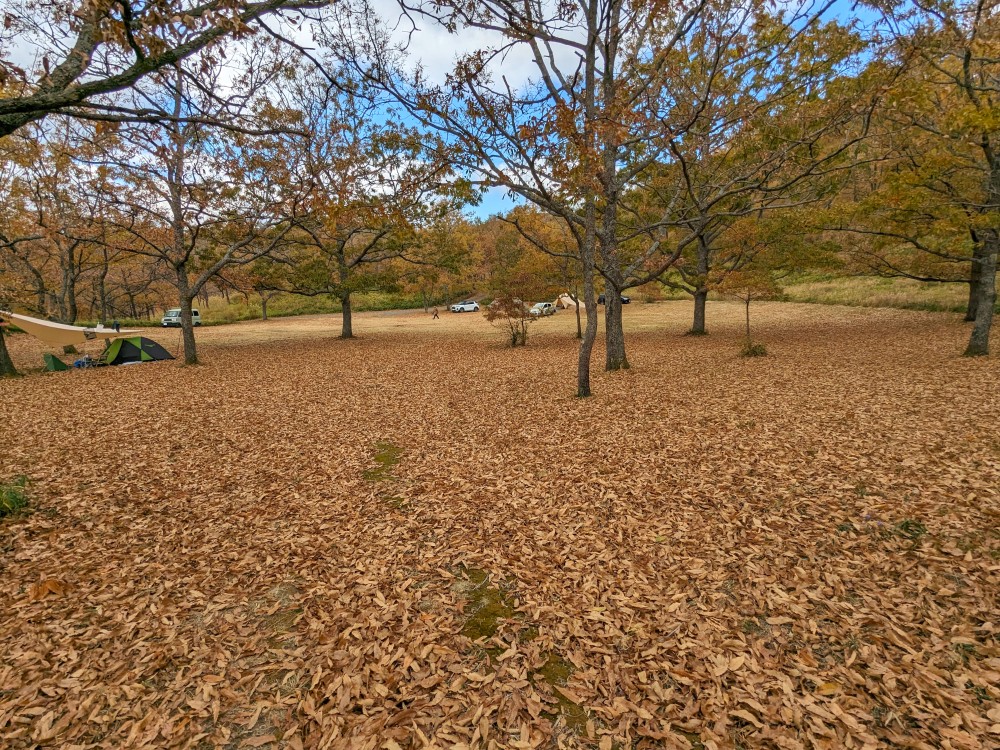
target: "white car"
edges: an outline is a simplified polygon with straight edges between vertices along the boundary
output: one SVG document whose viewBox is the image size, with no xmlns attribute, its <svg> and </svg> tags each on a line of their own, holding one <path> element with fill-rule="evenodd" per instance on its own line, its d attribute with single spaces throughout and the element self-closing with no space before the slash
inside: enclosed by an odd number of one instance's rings
<svg viewBox="0 0 1000 750">
<path fill-rule="evenodd" d="M 182 325 L 181 320 L 181 308 L 174 308 L 166 311 L 161 321 L 161 327 L 179 327 Z M 199 310 L 192 310 L 193 326 L 202 326 Z"/>
<path fill-rule="evenodd" d="M 530 315 L 537 317 L 547 316 L 552 315 L 556 312 L 556 308 L 554 304 L 549 302 L 539 302 L 532 306 L 529 311 Z"/>
<path fill-rule="evenodd" d="M 467 300 L 450 306 L 450 311 L 454 313 L 465 312 L 477 312 L 481 309 L 478 303 L 473 300 Z"/>
</svg>

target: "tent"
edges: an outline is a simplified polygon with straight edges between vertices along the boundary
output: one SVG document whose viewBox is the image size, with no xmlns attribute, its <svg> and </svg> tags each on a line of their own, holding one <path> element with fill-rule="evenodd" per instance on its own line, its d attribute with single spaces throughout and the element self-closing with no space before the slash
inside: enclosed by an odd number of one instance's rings
<svg viewBox="0 0 1000 750">
<path fill-rule="evenodd" d="M 6 311 L 0 309 L 0 319 L 5 320 L 44 342 L 56 346 L 65 346 L 81 344 L 93 340 L 112 339 L 122 336 L 139 333 L 139 330 L 125 330 L 119 331 L 101 326 L 92 328 L 73 326 L 35 318 Z"/>
<path fill-rule="evenodd" d="M 560 309 L 577 309 L 578 303 L 574 301 L 570 295 L 564 293 L 558 297 L 555 303 L 556 307 Z"/>
<path fill-rule="evenodd" d="M 50 353 L 46 353 L 42 355 L 48 372 L 66 371 L 70 369 L 61 359 Z"/>
<path fill-rule="evenodd" d="M 175 359 L 169 352 L 153 340 L 135 335 L 134 337 L 116 339 L 112 341 L 105 353 L 104 357 L 109 365 L 118 365 L 139 362 L 155 361 Z"/>
</svg>

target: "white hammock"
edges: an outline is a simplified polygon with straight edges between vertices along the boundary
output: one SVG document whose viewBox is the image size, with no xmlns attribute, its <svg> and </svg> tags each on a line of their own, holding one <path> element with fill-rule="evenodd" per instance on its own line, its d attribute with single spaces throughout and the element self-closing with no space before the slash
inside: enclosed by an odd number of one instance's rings
<svg viewBox="0 0 1000 750">
<path fill-rule="evenodd" d="M 0 310 L 0 318 L 14 324 L 26 332 L 48 344 L 59 346 L 82 344 L 88 341 L 110 339 L 142 333 L 138 330 L 123 330 L 119 331 L 101 326 L 94 328 L 80 327 L 48 321 Z"/>
</svg>

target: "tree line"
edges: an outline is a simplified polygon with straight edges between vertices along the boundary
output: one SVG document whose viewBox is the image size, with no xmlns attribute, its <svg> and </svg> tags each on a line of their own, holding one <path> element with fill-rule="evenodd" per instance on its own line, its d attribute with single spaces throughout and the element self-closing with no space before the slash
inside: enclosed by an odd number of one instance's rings
<svg viewBox="0 0 1000 750">
<path fill-rule="evenodd" d="M 375 289 L 417 288 L 429 300 L 446 287 L 522 299 L 568 291 L 582 301 L 577 393 L 588 396 L 601 290 L 605 294 L 605 369 L 629 368 L 620 296 L 635 288 L 671 287 L 693 299 L 692 335 L 708 332 L 706 302 L 712 290 L 728 291 L 746 301 L 773 293 L 782 275 L 815 267 L 968 285 L 969 356 L 986 355 L 995 307 L 1000 198 L 997 3 L 942 0 L 858 3 L 850 13 L 836 1 L 766 4 L 744 0 L 519 2 L 427 0 L 401 4 L 398 19 L 382 19 L 366 1 L 249 4 L 161 0 L 153 3 L 91 3 L 75 16 L 43 7 L 5 18 L 0 44 L 0 302 L 68 323 L 80 317 L 134 317 L 170 303 L 181 307 L 185 362 L 198 361 L 191 307 L 209 289 L 259 295 L 263 309 L 277 292 L 335 297 L 343 311 L 343 336 L 352 336 L 352 294 Z M 411 53 L 412 38 L 430 23 L 460 35 L 472 29 L 495 42 L 460 54 L 446 77 L 429 75 Z M 507 191 L 523 205 L 489 221 L 471 221 L 461 212 L 490 189 Z M 37 69 L 25 70 L 12 63 L 15 38 L 30 39 L 40 53 Z M 510 80 L 504 64 L 520 59 L 531 73 Z"/>
</svg>

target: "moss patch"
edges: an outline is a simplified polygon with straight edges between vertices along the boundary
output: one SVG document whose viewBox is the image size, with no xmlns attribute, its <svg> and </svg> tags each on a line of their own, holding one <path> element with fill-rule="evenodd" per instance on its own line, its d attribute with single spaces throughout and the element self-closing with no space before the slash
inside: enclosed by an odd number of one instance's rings
<svg viewBox="0 0 1000 750">
<path fill-rule="evenodd" d="M 452 588 L 468 600 L 465 611 L 468 618 L 460 633 L 475 641 L 491 638 L 497 633 L 502 621 L 523 619 L 523 615 L 515 610 L 513 598 L 510 594 L 510 587 L 503 584 L 493 586 L 488 571 L 461 566 L 460 571 L 462 577 Z M 553 723 L 560 719 L 569 730 L 577 734 L 585 734 L 588 717 L 586 708 L 570 699 L 559 689 L 565 686 L 573 670 L 572 664 L 557 654 L 549 653 L 542 667 L 528 676 L 533 684 L 544 683 L 549 686 L 551 694 L 556 702 L 556 711 L 542 713 Z M 535 640 L 539 635 L 538 627 L 530 626 L 518 631 L 517 639 L 523 643 Z M 480 647 L 492 665 L 503 649 L 491 646 Z"/>
<path fill-rule="evenodd" d="M 473 640 L 493 637 L 499 629 L 501 620 L 511 619 L 516 616 L 513 601 L 508 592 L 499 587 L 490 585 L 490 576 L 486 571 L 463 567 L 461 570 L 466 580 L 456 586 L 456 590 L 465 595 L 469 602 L 464 610 L 468 618 L 460 633 Z"/>
<path fill-rule="evenodd" d="M 288 633 L 293 631 L 297 618 L 303 613 L 303 609 L 299 608 L 282 610 L 263 617 L 263 621 L 269 629 L 278 633 Z"/>
<path fill-rule="evenodd" d="M 364 479 L 375 482 L 396 479 L 392 474 L 392 468 L 400 462 L 403 449 L 387 441 L 377 441 L 375 448 L 374 459 L 378 466 L 363 472 Z"/>
<path fill-rule="evenodd" d="M 546 714 L 551 721 L 561 718 L 567 728 L 577 734 L 583 734 L 586 730 L 588 715 L 586 709 L 581 705 L 569 699 L 559 688 L 565 686 L 573 670 L 572 665 L 566 660 L 556 654 L 549 654 L 545 663 L 533 676 L 535 680 L 540 679 L 550 686 L 558 707 L 557 712 Z"/>
</svg>

